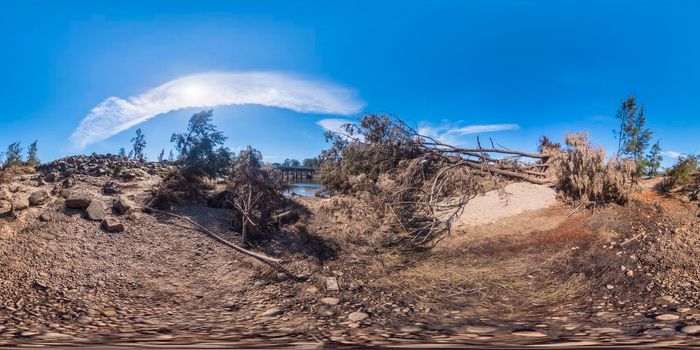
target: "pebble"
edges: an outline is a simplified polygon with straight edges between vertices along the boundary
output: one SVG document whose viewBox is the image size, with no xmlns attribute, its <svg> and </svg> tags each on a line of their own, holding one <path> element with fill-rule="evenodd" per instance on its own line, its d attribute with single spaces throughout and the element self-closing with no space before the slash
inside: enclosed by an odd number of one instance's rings
<svg viewBox="0 0 700 350">
<path fill-rule="evenodd" d="M 405 327 L 401 327 L 399 330 L 400 332 L 405 333 L 410 333 L 408 334 L 417 333 L 423 330 L 422 329 L 422 328 L 414 326 L 407 326 Z"/>
<path fill-rule="evenodd" d="M 348 319 L 352 321 L 357 322 L 362 321 L 369 317 L 370 316 L 366 313 L 362 312 L 354 312 L 349 314 Z"/>
<path fill-rule="evenodd" d="M 540 333 L 542 332 L 532 331 L 516 331 L 511 333 L 512 335 L 526 337 L 546 337 L 546 334 Z"/>
<path fill-rule="evenodd" d="M 321 299 L 321 302 L 327 305 L 334 306 L 339 304 L 340 300 L 339 298 L 330 297 L 326 297 L 326 298 Z"/>
<path fill-rule="evenodd" d="M 488 326 L 470 326 L 465 329 L 466 332 L 479 334 L 488 333 L 492 333 L 497 331 L 497 328 Z"/>
<path fill-rule="evenodd" d="M 668 295 L 666 296 L 662 296 L 655 299 L 655 303 L 659 305 L 672 305 L 677 303 L 673 297 Z"/>
<path fill-rule="evenodd" d="M 688 326 L 682 327 L 680 331 L 683 333 L 692 335 L 696 335 L 700 334 L 700 325 L 690 325 Z"/>
<path fill-rule="evenodd" d="M 262 315 L 264 317 L 272 317 L 280 315 L 283 313 L 281 309 L 276 307 L 274 307 L 265 311 Z"/>
<path fill-rule="evenodd" d="M 657 321 L 658 320 L 665 321 L 670 321 L 679 319 L 679 316 L 674 314 L 663 314 L 661 315 L 656 316 Z"/>
</svg>

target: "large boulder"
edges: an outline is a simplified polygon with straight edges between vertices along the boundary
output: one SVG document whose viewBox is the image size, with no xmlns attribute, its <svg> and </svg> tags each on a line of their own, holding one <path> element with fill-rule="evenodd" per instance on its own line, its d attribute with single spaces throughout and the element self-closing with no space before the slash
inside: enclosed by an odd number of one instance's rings
<svg viewBox="0 0 700 350">
<path fill-rule="evenodd" d="M 0 187 L 0 200 L 10 200 L 12 196 L 10 192 L 7 188 L 3 187 Z"/>
<path fill-rule="evenodd" d="M 34 192 L 29 196 L 28 200 L 30 205 L 35 206 L 43 205 L 44 204 L 49 201 L 50 197 L 49 193 L 45 190 L 41 189 Z"/>
<path fill-rule="evenodd" d="M 104 220 L 106 214 L 105 205 L 104 203 L 98 200 L 92 200 L 86 210 L 89 219 L 95 221 L 100 221 Z"/>
<path fill-rule="evenodd" d="M 105 218 L 102 223 L 102 227 L 108 232 L 112 233 L 116 233 L 124 231 L 125 228 L 124 225 L 117 220 L 113 218 Z"/>
<path fill-rule="evenodd" d="M 92 197 L 90 194 L 83 192 L 73 192 L 75 193 L 70 193 L 69 197 L 66 199 L 65 203 L 66 207 L 74 209 L 86 209 L 90 204 Z"/>
</svg>

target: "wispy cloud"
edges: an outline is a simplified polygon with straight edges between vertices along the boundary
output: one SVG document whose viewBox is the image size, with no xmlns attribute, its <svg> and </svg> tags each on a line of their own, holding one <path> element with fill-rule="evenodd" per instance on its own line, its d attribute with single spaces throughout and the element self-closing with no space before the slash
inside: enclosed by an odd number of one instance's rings
<svg viewBox="0 0 700 350">
<path fill-rule="evenodd" d="M 428 125 L 423 126 L 418 129 L 418 132 L 423 135 L 428 136 L 449 144 L 458 145 L 462 144 L 464 141 L 462 137 L 467 135 L 483 133 L 513 130 L 519 129 L 519 124 L 488 124 L 486 125 L 471 125 L 458 127 L 450 126 L 441 126 L 437 127 Z"/>
<path fill-rule="evenodd" d="M 158 115 L 177 110 L 188 108 L 209 108 L 218 106 L 252 104 L 290 109 L 302 113 L 315 113 L 347 115 L 359 112 L 364 105 L 351 90 L 336 84 L 314 80 L 306 79 L 291 75 L 271 72 L 218 72 L 192 75 L 173 80 L 138 95 L 125 98 L 109 97 L 97 105 L 82 120 L 69 139 L 75 148 L 81 149 L 88 145 L 108 138 Z"/>
<path fill-rule="evenodd" d="M 664 151 L 663 154 L 671 158 L 678 158 L 684 155 L 683 154 L 683 153 L 678 152 L 674 151 Z"/>
<path fill-rule="evenodd" d="M 354 122 L 352 120 L 336 118 L 328 118 L 317 121 L 317 125 L 321 126 L 324 130 L 331 131 L 337 133 L 344 133 L 343 125 Z"/>
</svg>

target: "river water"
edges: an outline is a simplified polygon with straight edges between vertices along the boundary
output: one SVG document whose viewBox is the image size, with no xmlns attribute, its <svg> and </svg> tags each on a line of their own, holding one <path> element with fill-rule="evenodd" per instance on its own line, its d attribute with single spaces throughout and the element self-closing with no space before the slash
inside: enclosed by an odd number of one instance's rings
<svg viewBox="0 0 700 350">
<path fill-rule="evenodd" d="M 306 197 L 314 197 L 316 193 L 320 192 L 324 189 L 323 185 L 319 183 L 311 181 L 297 181 L 289 183 L 290 189 L 286 190 L 284 194 L 287 196 L 291 196 L 293 194 Z"/>
</svg>

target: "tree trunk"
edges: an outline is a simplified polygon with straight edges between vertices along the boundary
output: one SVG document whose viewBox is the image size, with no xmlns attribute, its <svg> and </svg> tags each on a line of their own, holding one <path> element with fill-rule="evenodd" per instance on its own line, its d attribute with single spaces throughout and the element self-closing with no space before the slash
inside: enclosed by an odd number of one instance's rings
<svg viewBox="0 0 700 350">
<path fill-rule="evenodd" d="M 247 245 L 247 219 L 244 213 L 242 213 L 242 223 L 241 236 L 241 240 L 243 245 Z"/>
</svg>

